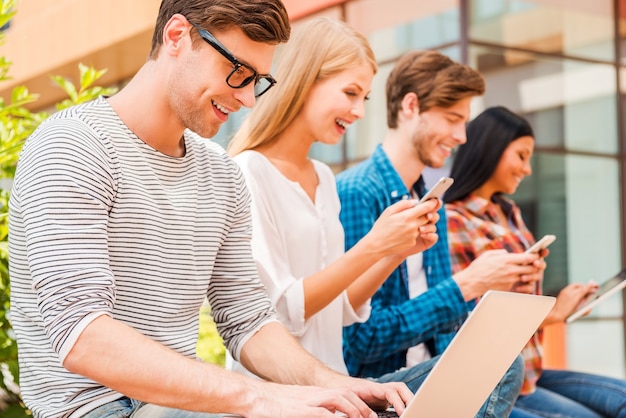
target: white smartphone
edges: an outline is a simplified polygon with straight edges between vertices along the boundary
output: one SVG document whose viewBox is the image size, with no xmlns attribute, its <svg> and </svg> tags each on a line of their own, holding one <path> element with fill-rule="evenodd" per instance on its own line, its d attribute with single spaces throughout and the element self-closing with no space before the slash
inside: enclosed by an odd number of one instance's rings
<svg viewBox="0 0 626 418">
<path fill-rule="evenodd" d="M 526 250 L 527 253 L 536 253 L 546 248 L 555 241 L 556 237 L 555 235 L 551 235 L 550 234 L 543 236 L 541 239 L 534 243 L 531 247 Z"/>
<path fill-rule="evenodd" d="M 419 201 L 419 203 L 425 202 L 427 200 L 435 198 L 440 198 L 447 189 L 453 184 L 454 180 L 449 177 L 442 177 Z"/>
</svg>

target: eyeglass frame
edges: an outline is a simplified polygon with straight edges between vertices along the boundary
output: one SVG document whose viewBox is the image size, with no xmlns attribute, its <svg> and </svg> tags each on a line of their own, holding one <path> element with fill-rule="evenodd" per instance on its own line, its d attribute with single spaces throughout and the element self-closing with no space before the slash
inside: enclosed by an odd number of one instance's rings
<svg viewBox="0 0 626 418">
<path fill-rule="evenodd" d="M 269 83 L 266 89 L 257 94 L 255 90 L 255 98 L 262 96 L 278 82 L 269 74 L 259 74 L 254 68 L 247 64 L 241 62 L 210 32 L 208 30 L 201 28 L 196 23 L 189 22 L 198 32 L 201 38 L 210 45 L 223 56 L 233 64 L 233 68 L 226 78 L 226 82 L 229 87 L 237 89 L 242 88 L 248 85 L 253 81 L 255 85 L 257 84 L 259 79 L 266 79 Z M 240 85 L 232 85 L 229 80 L 232 76 L 240 67 L 244 67 L 252 72 L 252 75 L 244 79 Z"/>
</svg>

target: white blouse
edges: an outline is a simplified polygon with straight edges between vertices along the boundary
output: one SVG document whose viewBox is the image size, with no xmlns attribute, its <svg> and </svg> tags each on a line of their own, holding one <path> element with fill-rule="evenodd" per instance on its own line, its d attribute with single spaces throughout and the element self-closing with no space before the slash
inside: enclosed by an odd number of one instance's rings
<svg viewBox="0 0 626 418">
<path fill-rule="evenodd" d="M 313 202 L 299 184 L 288 179 L 263 155 L 255 151 L 246 151 L 233 158 L 241 168 L 252 197 L 253 236 L 252 241 L 253 253 L 262 280 L 281 320 L 308 351 L 332 369 L 347 374 L 342 352 L 342 327 L 357 322 L 364 322 L 370 314 L 370 307 L 367 303 L 355 313 L 345 291 L 322 310 L 305 321 L 304 316 L 304 301 L 303 278 L 322 270 L 344 253 L 344 231 L 339 219 L 340 204 L 333 173 L 327 165 L 315 160 L 313 162 L 319 181 Z M 228 362 L 232 369 L 241 371 L 243 366 Z"/>
</svg>

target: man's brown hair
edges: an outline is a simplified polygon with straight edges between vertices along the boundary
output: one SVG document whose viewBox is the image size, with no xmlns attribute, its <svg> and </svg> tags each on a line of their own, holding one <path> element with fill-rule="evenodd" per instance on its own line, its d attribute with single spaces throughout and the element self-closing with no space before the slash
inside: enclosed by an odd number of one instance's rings
<svg viewBox="0 0 626 418">
<path fill-rule="evenodd" d="M 485 90 L 485 83 L 482 74 L 468 66 L 455 62 L 448 57 L 436 51 L 413 51 L 403 55 L 397 62 L 387 80 L 386 88 L 387 104 L 387 122 L 390 129 L 397 128 L 397 119 L 403 98 L 411 91 L 417 95 L 419 103 L 419 111 L 423 112 L 435 107 L 449 108 L 463 98 L 482 95 Z"/>
<path fill-rule="evenodd" d="M 232 27 L 237 27 L 242 30 L 245 35 L 253 41 L 274 44 L 285 42 L 290 38 L 290 26 L 288 14 L 281 0 L 162 0 L 153 34 L 150 58 L 155 60 L 162 42 L 164 27 L 174 14 L 181 14 L 190 21 L 209 31 L 216 30 L 226 30 Z"/>
</svg>

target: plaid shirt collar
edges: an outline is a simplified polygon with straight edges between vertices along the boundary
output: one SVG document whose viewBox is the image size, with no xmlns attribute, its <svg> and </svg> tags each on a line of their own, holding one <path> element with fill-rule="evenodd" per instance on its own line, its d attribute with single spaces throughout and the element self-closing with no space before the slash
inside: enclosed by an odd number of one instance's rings
<svg viewBox="0 0 626 418">
<path fill-rule="evenodd" d="M 509 222 L 513 221 L 515 226 L 519 227 L 517 220 L 517 213 L 516 207 L 511 200 L 500 194 L 496 194 L 492 196 L 491 201 L 479 196 L 475 194 L 471 194 L 461 201 L 466 210 L 474 216 L 483 219 L 487 219 L 498 224 L 498 213 L 496 209 L 499 205 L 502 210 L 509 221 Z"/>
<path fill-rule="evenodd" d="M 389 197 L 393 203 L 403 199 L 408 199 L 412 197 L 402 180 L 383 149 L 381 144 L 378 144 L 374 152 L 371 157 L 380 174 L 382 177 L 385 190 L 389 191 Z M 421 175 L 415 184 L 411 187 L 419 196 L 423 196 L 425 192 L 425 183 Z"/>
</svg>

